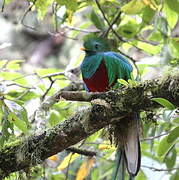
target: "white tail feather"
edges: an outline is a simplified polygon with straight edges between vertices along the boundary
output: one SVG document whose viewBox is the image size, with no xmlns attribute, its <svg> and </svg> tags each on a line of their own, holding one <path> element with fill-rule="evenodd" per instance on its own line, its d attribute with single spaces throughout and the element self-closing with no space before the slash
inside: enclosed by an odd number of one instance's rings
<svg viewBox="0 0 179 180">
<path fill-rule="evenodd" d="M 131 119 L 129 122 L 130 131 L 128 131 L 126 139 L 126 142 L 124 146 L 126 162 L 126 164 L 129 174 L 136 175 L 138 172 L 140 164 L 140 152 L 139 135 L 139 123 L 138 118 L 133 118 L 135 119 Z"/>
</svg>

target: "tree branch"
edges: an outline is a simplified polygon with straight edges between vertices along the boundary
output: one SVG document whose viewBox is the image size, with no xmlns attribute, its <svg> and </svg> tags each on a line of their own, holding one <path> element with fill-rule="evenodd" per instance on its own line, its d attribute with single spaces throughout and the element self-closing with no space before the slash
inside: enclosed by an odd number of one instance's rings
<svg viewBox="0 0 179 180">
<path fill-rule="evenodd" d="M 82 111 L 76 113 L 75 115 L 54 127 L 50 129 L 46 130 L 42 132 L 37 135 L 33 135 L 24 140 L 20 140 L 9 145 L 0 150 L 0 179 L 8 175 L 13 172 L 21 170 L 38 164 L 43 162 L 47 158 L 77 143 L 91 135 L 99 130 L 115 121 L 119 121 L 120 117 L 124 115 L 133 111 L 149 110 L 160 106 L 151 100 L 151 98 L 156 97 L 160 97 L 165 98 L 174 104 L 176 107 L 179 106 L 179 75 L 174 76 L 170 76 L 162 80 L 155 80 L 141 83 L 134 87 L 125 87 L 118 89 L 120 90 L 105 92 L 107 93 L 86 93 L 91 95 L 80 98 L 88 101 L 92 100 L 95 101 L 94 105 Z M 59 100 L 59 94 L 57 94 L 51 99 L 47 99 L 51 102 L 46 103 L 46 107 L 50 108 L 50 106 Z M 73 96 L 72 100 L 76 99 Z"/>
</svg>

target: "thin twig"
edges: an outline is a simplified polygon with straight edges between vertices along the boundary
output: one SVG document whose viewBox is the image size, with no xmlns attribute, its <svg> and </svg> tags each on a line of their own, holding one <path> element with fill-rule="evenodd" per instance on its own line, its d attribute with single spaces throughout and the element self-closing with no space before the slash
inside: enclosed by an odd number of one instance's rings
<svg viewBox="0 0 179 180">
<path fill-rule="evenodd" d="M 146 141 L 156 139 L 166 135 L 170 133 L 172 131 L 168 131 L 168 132 L 155 136 L 150 137 L 141 139 L 140 141 Z"/>
<path fill-rule="evenodd" d="M 51 89 L 53 85 L 56 80 L 54 80 L 50 77 L 49 76 L 50 84 L 50 85 L 45 92 L 41 98 L 43 102 L 44 98 L 45 100 L 45 97 Z"/>
<path fill-rule="evenodd" d="M 12 85 L 18 86 L 22 88 L 29 89 L 35 89 L 35 87 L 30 87 L 19 84 L 15 83 L 10 83 L 12 84 L 8 84 L 5 86 L 14 86 Z"/>
<path fill-rule="evenodd" d="M 24 13 L 21 20 L 21 24 L 27 28 L 31 29 L 32 30 L 37 31 L 37 29 L 36 28 L 25 24 L 24 21 L 24 20 L 27 15 L 31 10 L 31 9 L 35 3 L 36 1 L 36 0 L 32 3 L 34 4 L 30 4 L 26 11 Z"/>
<path fill-rule="evenodd" d="M 83 29 L 71 26 L 68 25 L 65 25 L 61 27 L 64 28 L 71 30 L 78 31 L 85 33 L 91 33 L 100 32 L 100 30 L 91 30 Z"/>
<path fill-rule="evenodd" d="M 62 72 L 53 73 L 49 74 L 46 75 L 41 77 L 42 79 L 47 78 L 52 78 L 53 77 L 62 75 L 66 77 L 71 81 L 74 82 L 75 81 L 79 81 L 77 77 L 78 74 L 79 76 L 80 72 L 80 66 L 77 66 L 77 67 L 67 70 L 66 70 Z"/>
<path fill-rule="evenodd" d="M 111 24 L 108 28 L 104 33 L 103 36 L 106 37 L 107 37 L 108 34 L 113 25 L 115 24 L 121 15 L 121 11 L 119 11 L 115 18 L 113 20 Z"/>
<path fill-rule="evenodd" d="M 70 147 L 65 150 L 75 153 L 76 153 L 87 156 L 95 156 L 98 154 L 96 152 L 83 149 L 81 149 L 73 147 Z"/>
<path fill-rule="evenodd" d="M 57 12 L 57 8 L 58 4 L 55 2 L 53 2 L 52 6 L 52 10 L 54 15 L 55 25 L 55 32 L 58 32 L 58 21 Z"/>
<path fill-rule="evenodd" d="M 144 165 L 142 165 L 142 167 L 150 169 L 154 171 L 168 171 L 179 170 L 179 168 L 173 168 L 165 169 L 161 168 L 161 169 L 148 166 Z"/>
</svg>

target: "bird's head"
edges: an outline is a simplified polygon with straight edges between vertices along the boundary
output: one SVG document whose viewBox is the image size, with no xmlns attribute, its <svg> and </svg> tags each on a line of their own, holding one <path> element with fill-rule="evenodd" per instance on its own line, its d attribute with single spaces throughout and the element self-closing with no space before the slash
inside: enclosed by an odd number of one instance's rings
<svg viewBox="0 0 179 180">
<path fill-rule="evenodd" d="M 94 54 L 98 52 L 102 52 L 109 51 L 110 48 L 109 47 L 107 40 L 103 39 L 93 35 L 88 35 L 84 38 L 84 42 L 83 46 L 85 47 L 81 48 L 81 49 L 85 51 L 88 54 Z"/>
</svg>

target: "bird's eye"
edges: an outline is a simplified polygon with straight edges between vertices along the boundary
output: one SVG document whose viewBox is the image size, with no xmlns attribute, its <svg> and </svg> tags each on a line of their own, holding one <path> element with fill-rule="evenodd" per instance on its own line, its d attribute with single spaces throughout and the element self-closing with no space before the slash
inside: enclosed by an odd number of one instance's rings
<svg viewBox="0 0 179 180">
<path fill-rule="evenodd" d="M 95 44 L 95 49 L 98 49 L 99 45 L 98 47 L 98 44 Z"/>
</svg>

